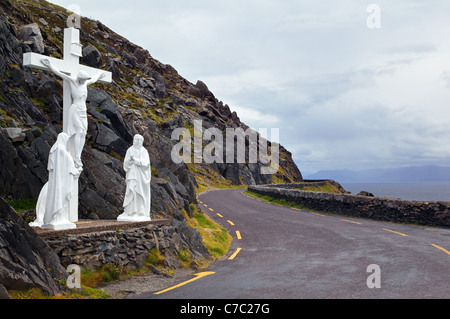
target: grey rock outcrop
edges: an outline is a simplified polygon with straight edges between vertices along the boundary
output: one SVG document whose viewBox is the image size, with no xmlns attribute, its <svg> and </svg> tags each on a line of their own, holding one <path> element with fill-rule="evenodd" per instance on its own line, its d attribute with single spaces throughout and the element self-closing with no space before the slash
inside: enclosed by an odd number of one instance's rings
<svg viewBox="0 0 450 319">
<path fill-rule="evenodd" d="M 101 66 L 102 62 L 102 58 L 100 53 L 97 48 L 96 48 L 91 44 L 90 44 L 84 48 L 83 49 L 83 55 L 82 62 L 87 65 L 95 68 L 99 68 Z"/>
<path fill-rule="evenodd" d="M 19 34 L 18 38 L 23 41 L 28 45 L 29 45 L 32 51 L 38 53 L 44 53 L 45 48 L 43 36 L 42 35 L 39 26 L 35 23 L 31 23 L 33 24 L 26 25 L 19 28 Z"/>
<path fill-rule="evenodd" d="M 362 191 L 357 194 L 359 196 L 374 197 L 374 194 L 371 193 L 366 191 Z"/>
<path fill-rule="evenodd" d="M 9 139 L 13 142 L 22 142 L 24 141 L 26 136 L 20 128 L 6 128 L 1 130 L 3 130 L 3 131 Z"/>
<path fill-rule="evenodd" d="M 48 294 L 53 295 L 61 292 L 63 288 L 62 284 L 57 280 L 64 280 L 68 278 L 66 270 L 61 266 L 59 258 L 40 236 L 37 235 L 28 225 L 10 206 L 7 202 L 0 198 L 0 291 L 2 286 L 9 290 L 17 290 L 38 287 Z M 0 295 L 5 295 L 3 290 Z"/>
<path fill-rule="evenodd" d="M 9 299 L 10 299 L 9 293 L 8 292 L 6 288 L 1 284 L 0 285 L 0 300 Z"/>
</svg>

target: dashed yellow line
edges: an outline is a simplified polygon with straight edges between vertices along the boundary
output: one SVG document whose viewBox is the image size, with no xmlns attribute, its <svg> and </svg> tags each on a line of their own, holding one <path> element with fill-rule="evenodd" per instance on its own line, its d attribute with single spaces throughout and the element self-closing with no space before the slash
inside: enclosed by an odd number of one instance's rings
<svg viewBox="0 0 450 319">
<path fill-rule="evenodd" d="M 192 279 L 174 286 L 164 290 L 163 290 L 153 294 L 155 295 L 159 295 L 175 289 L 183 286 L 190 283 L 200 279 L 204 277 L 209 276 L 215 274 L 215 272 L 204 272 L 195 275 L 196 277 Z"/>
<path fill-rule="evenodd" d="M 362 225 L 362 223 L 357 222 L 349 220 L 343 219 L 341 219 L 342 221 L 355 224 Z"/>
<path fill-rule="evenodd" d="M 236 231 L 236 235 L 238 240 L 241 240 L 242 238 L 241 233 L 238 231 Z"/>
<path fill-rule="evenodd" d="M 234 260 L 239 253 L 242 249 L 241 248 L 237 248 L 237 249 L 234 254 L 230 256 L 229 259 L 230 260 Z"/>
<path fill-rule="evenodd" d="M 385 228 L 382 230 L 392 233 L 405 237 L 408 237 L 408 235 L 400 232 L 395 231 Z M 442 251 L 448 255 L 450 255 L 450 251 L 440 246 L 433 244 L 429 244 L 432 246 Z M 345 219 L 341 219 L 342 221 L 359 225 L 362 225 L 362 223 Z M 229 258 L 229 260 L 233 260 L 241 250 L 241 248 L 238 248 L 236 252 Z M 241 194 L 248 198 L 255 199 L 259 201 L 264 201 L 254 197 L 248 195 L 243 192 Z M 236 231 L 236 233 L 238 240 L 242 239 L 242 237 L 239 231 Z M 325 217 L 325 215 L 317 213 L 311 212 L 310 211 L 311 214 L 323 217 Z M 292 210 L 301 211 L 303 210 L 297 208 L 291 207 Z M 234 226 L 234 224 L 230 221 L 228 221 L 230 224 Z M 278 206 L 284 206 L 282 205 L 274 204 Z"/>
<path fill-rule="evenodd" d="M 437 245 L 433 244 L 430 245 L 432 246 L 440 250 L 441 250 L 447 254 L 450 255 L 450 251 L 447 250 Z"/>
<path fill-rule="evenodd" d="M 315 213 L 311 213 L 311 214 L 323 217 L 324 217 L 326 216 L 321 214 Z"/>
<path fill-rule="evenodd" d="M 224 216 L 218 213 L 217 212 L 217 216 L 219 216 L 221 218 L 225 217 Z"/>
<path fill-rule="evenodd" d="M 232 221 L 228 220 L 227 221 L 231 226 L 235 226 L 235 225 Z"/>
<path fill-rule="evenodd" d="M 215 211 L 211 208 L 208 209 L 213 212 Z"/>
<path fill-rule="evenodd" d="M 403 233 L 397 232 L 392 230 L 386 229 L 382 229 L 385 231 L 393 233 L 406 237 L 407 237 L 409 236 Z"/>
</svg>

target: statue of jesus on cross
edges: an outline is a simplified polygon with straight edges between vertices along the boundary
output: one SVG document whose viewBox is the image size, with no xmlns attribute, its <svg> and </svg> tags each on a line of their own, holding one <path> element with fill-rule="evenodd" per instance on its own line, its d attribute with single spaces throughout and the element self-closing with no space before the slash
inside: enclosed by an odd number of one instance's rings
<svg viewBox="0 0 450 319">
<path fill-rule="evenodd" d="M 32 68 L 51 71 L 64 80 L 63 85 L 64 90 L 63 95 L 63 130 L 68 136 L 67 148 L 74 161 L 76 167 L 80 173 L 83 167 L 81 159 L 81 155 L 85 144 L 88 126 L 86 106 L 86 102 L 88 95 L 88 85 L 98 82 L 107 83 L 112 83 L 112 73 L 85 66 L 80 64 L 79 60 L 82 55 L 82 46 L 80 42 L 80 30 L 73 28 L 66 28 L 64 31 L 64 59 L 62 60 L 30 52 L 24 54 L 24 65 Z M 70 197 L 69 220 L 72 223 L 78 222 L 78 176 L 76 176 L 75 186 Z"/>
<path fill-rule="evenodd" d="M 99 73 L 94 77 L 92 79 L 86 71 L 80 71 L 76 77 L 70 76 L 63 73 L 54 66 L 51 63 L 48 59 L 42 59 L 41 61 L 43 65 L 47 66 L 52 72 L 64 80 L 69 82 L 70 86 L 70 91 L 72 99 L 72 105 L 70 106 L 66 131 L 69 137 L 69 149 L 75 155 L 74 159 L 76 167 L 80 168 L 82 167 L 81 156 L 84 146 L 88 127 L 86 103 L 88 93 L 87 86 L 93 84 L 104 77 L 105 77 L 105 73 Z"/>
</svg>

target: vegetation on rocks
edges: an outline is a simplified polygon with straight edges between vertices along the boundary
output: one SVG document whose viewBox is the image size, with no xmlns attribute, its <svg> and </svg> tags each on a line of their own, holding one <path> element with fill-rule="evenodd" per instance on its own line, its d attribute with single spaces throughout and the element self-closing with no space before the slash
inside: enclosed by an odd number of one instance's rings
<svg viewBox="0 0 450 319">
<path fill-rule="evenodd" d="M 212 257 L 217 258 L 223 257 L 227 253 L 229 249 L 231 244 L 232 238 L 224 227 L 215 222 L 210 218 L 206 214 L 199 212 L 197 206 L 191 205 L 193 213 L 193 217 L 186 216 L 188 225 L 197 229 L 200 233 L 203 239 L 203 242 L 208 249 Z"/>
<path fill-rule="evenodd" d="M 342 194 L 343 192 L 334 185 L 330 183 L 326 183 L 325 185 L 315 186 L 307 186 L 300 188 L 294 188 L 294 189 L 306 191 L 317 192 L 329 193 L 338 194 Z"/>
</svg>

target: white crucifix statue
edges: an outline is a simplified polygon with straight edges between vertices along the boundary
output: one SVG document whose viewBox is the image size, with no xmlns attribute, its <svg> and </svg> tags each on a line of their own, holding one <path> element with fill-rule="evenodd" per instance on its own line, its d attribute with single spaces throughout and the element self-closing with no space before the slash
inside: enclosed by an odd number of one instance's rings
<svg viewBox="0 0 450 319">
<path fill-rule="evenodd" d="M 81 173 L 82 169 L 81 155 L 85 142 L 88 125 L 87 117 L 86 102 L 88 93 L 87 86 L 96 82 L 107 83 L 112 83 L 112 73 L 82 65 L 78 62 L 82 55 L 82 46 L 80 42 L 80 30 L 73 28 L 66 28 L 64 31 L 64 59 L 62 60 L 34 53 L 24 53 L 24 66 L 50 71 L 64 80 L 63 89 L 63 131 L 68 135 L 67 150 L 73 158 L 75 166 Z M 68 218 L 71 223 L 78 222 L 78 176 L 76 176 L 76 181 L 70 199 Z M 51 225 L 42 225 L 43 228 L 55 229 L 59 226 Z M 45 207 L 45 199 L 40 198 L 41 206 Z M 37 206 L 37 212 L 41 209 Z M 46 195 L 41 192 L 42 197 Z"/>
</svg>

